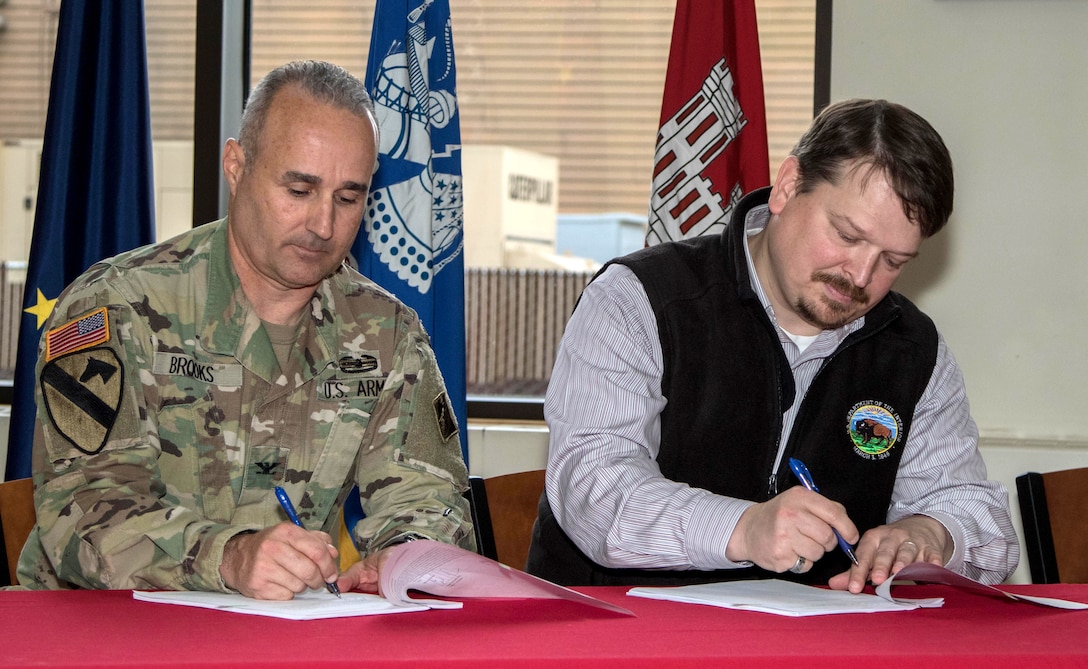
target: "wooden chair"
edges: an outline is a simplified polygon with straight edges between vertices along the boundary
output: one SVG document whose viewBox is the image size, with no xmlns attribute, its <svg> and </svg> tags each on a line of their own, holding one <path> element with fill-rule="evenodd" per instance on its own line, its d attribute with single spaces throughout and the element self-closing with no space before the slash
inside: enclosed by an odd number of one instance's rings
<svg viewBox="0 0 1088 669">
<path fill-rule="evenodd" d="M 477 544 L 481 554 L 518 569 L 524 569 L 527 560 L 533 525 L 537 516 L 537 506 L 544 487 L 544 469 L 486 478 L 470 477 L 470 490 Z"/>
<path fill-rule="evenodd" d="M 1045 473 L 1028 472 L 1016 478 L 1016 482 L 1022 518 L 1026 551 L 1033 583 L 1088 583 L 1088 467 Z"/>
<path fill-rule="evenodd" d="M 0 565 L 0 585 L 13 585 L 17 583 L 16 570 L 20 553 L 36 521 L 36 516 L 33 497 L 33 485 L 30 477 L 0 483 L 0 537 L 3 541 L 3 550 L 0 554 L 0 559 L 7 564 Z"/>
</svg>

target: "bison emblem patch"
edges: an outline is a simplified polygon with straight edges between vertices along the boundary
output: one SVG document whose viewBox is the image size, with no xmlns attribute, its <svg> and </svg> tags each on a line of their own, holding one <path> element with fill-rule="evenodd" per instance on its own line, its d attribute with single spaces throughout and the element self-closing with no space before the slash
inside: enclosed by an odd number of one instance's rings
<svg viewBox="0 0 1088 669">
<path fill-rule="evenodd" d="M 870 400 L 856 404 L 851 410 L 848 417 L 848 432 L 857 454 L 868 459 L 884 459 L 899 439 L 902 424 L 898 415 L 884 403 Z"/>
</svg>

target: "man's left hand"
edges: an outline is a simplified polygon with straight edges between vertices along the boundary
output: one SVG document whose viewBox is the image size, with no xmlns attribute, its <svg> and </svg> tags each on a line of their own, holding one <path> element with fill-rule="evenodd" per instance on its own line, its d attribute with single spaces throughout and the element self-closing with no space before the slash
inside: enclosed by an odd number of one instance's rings
<svg viewBox="0 0 1088 669">
<path fill-rule="evenodd" d="M 951 537 L 942 524 L 929 516 L 913 515 L 890 524 L 873 528 L 864 534 L 855 550 L 859 564 L 846 571 L 831 578 L 828 585 L 833 589 L 860 593 L 868 580 L 874 585 L 879 585 L 910 563 L 921 561 L 943 566 L 950 558 L 953 548 Z"/>
<path fill-rule="evenodd" d="M 355 563 L 339 576 L 338 585 L 342 592 L 355 591 L 382 595 L 380 588 L 380 573 L 385 561 L 388 557 L 390 549 L 386 548 L 369 555 L 361 561 Z"/>
</svg>

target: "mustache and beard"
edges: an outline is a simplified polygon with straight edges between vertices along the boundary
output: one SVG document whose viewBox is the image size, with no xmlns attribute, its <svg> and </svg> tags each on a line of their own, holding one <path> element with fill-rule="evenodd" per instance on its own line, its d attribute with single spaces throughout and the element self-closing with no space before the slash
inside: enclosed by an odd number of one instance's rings
<svg viewBox="0 0 1088 669">
<path fill-rule="evenodd" d="M 809 323 L 826 330 L 833 330 L 845 325 L 858 317 L 858 307 L 863 307 L 869 303 L 869 297 L 865 290 L 839 275 L 819 271 L 813 273 L 811 278 L 813 282 L 826 284 L 838 292 L 848 296 L 851 301 L 847 304 L 824 297 L 820 301 L 821 308 L 803 297 L 799 297 L 794 305 L 796 313 Z"/>
</svg>

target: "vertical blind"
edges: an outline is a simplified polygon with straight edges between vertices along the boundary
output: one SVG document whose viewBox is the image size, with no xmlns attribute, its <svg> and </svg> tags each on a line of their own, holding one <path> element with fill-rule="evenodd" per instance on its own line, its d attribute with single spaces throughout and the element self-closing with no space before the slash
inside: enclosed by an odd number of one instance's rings
<svg viewBox="0 0 1088 669">
<path fill-rule="evenodd" d="M 564 213 L 646 212 L 654 148 L 675 0 L 523 0 L 451 0 L 464 143 L 510 145 L 560 158 L 559 210 Z M 317 58 L 337 62 L 362 77 L 365 70 L 375 0 L 253 0 L 252 77 L 254 81 L 274 66 L 295 58 Z M 772 173 L 812 118 L 815 0 L 757 0 Z M 8 27 L 0 36 L 0 88 L 0 140 L 42 137 L 56 26 L 56 1 L 12 0 L 3 7 Z M 145 3 L 154 139 L 192 139 L 195 4 L 190 0 L 157 0 Z"/>
</svg>

